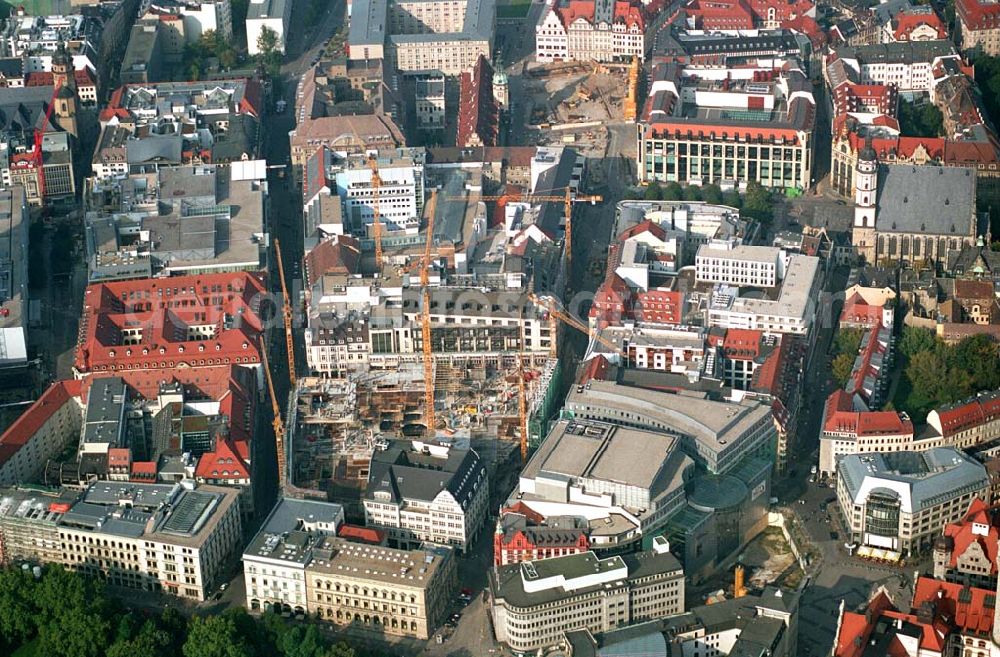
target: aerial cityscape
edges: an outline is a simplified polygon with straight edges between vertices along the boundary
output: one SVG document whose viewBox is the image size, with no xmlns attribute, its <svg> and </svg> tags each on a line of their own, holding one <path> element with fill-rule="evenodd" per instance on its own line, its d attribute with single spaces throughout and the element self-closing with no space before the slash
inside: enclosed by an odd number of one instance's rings
<svg viewBox="0 0 1000 657">
<path fill-rule="evenodd" d="M 21 657 L 1000 657 L 1000 0 L 26 0 L 0 6 L 0 656 Z"/>
</svg>

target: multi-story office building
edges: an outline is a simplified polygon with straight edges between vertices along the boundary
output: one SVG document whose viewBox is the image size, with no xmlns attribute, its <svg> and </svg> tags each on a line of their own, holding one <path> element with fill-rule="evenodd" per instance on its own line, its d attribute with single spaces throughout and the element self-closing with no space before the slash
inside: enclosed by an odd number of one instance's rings
<svg viewBox="0 0 1000 657">
<path fill-rule="evenodd" d="M 847 455 L 838 464 L 837 498 L 852 540 L 863 546 L 891 551 L 898 555 L 909 556 L 930 548 L 945 526 L 963 518 L 975 498 L 985 498 L 989 495 L 990 481 L 984 466 L 955 448 L 941 447 L 921 452 L 906 451 Z"/>
<path fill-rule="evenodd" d="M 247 78 L 207 81 L 165 82 L 121 87 L 113 92 L 107 106 L 100 113 L 101 133 L 92 161 L 95 178 L 122 177 L 130 173 L 149 173 L 162 168 L 181 164 L 242 162 L 246 159 L 253 159 L 259 145 L 259 119 L 262 113 L 260 83 Z"/>
<path fill-rule="evenodd" d="M 642 6 L 637 2 L 605 2 L 593 0 L 582 2 L 568 2 L 564 0 L 546 6 L 535 28 L 535 60 L 541 62 L 566 61 L 627 61 L 635 57 L 643 61 L 646 52 L 645 23 Z"/>
<path fill-rule="evenodd" d="M 407 551 L 348 542 L 342 538 L 324 537 L 314 546 L 306 572 L 308 610 L 320 619 L 341 626 L 348 626 L 382 634 L 424 640 L 428 639 L 449 614 L 457 584 L 457 561 L 451 548 L 444 546 L 429 546 L 422 549 Z"/>
<path fill-rule="evenodd" d="M 304 170 L 303 183 L 303 204 L 307 209 L 317 205 L 321 196 L 337 196 L 341 204 L 341 225 L 323 224 L 324 229 L 340 234 L 352 234 L 363 239 L 371 239 L 376 193 L 372 183 L 374 173 L 371 164 L 372 155 L 377 163 L 379 184 L 377 192 L 380 220 L 386 233 L 402 232 L 408 235 L 417 235 L 424 203 L 424 150 L 419 148 L 409 149 L 384 150 L 376 154 L 351 154 L 344 157 L 337 155 L 335 150 L 324 146 L 319 148 L 309 159 Z"/>
<path fill-rule="evenodd" d="M 359 534 L 344 524 L 344 509 L 337 503 L 287 498 L 280 499 L 244 552 L 243 557 L 247 607 L 252 611 L 270 610 L 302 616 L 308 613 L 323 621 L 364 631 L 427 640 L 447 615 L 456 585 L 456 561 L 450 547 L 440 546 L 407 551 L 347 540 Z"/>
<path fill-rule="evenodd" d="M 784 276 L 786 255 L 782 250 L 768 246 L 752 246 L 739 244 L 735 241 L 712 242 L 699 248 L 695 260 L 695 272 L 698 281 L 744 287 L 775 287 Z"/>
<path fill-rule="evenodd" d="M 596 635 L 588 629 L 576 629 L 566 632 L 567 656 L 572 657 L 595 657 L 618 654 L 636 655 L 636 646 L 661 645 L 665 655 L 674 655 L 716 657 L 723 655 L 783 657 L 798 657 L 797 646 L 799 594 L 768 586 L 759 594 L 750 594 L 693 608 L 684 613 L 636 625 L 619 628 Z"/>
<path fill-rule="evenodd" d="M 518 486 L 507 503 L 519 509 L 518 504 L 543 516 L 564 517 L 583 516 L 591 523 L 590 547 L 603 550 L 622 550 L 663 527 L 669 518 L 683 508 L 685 503 L 684 486 L 694 462 L 680 448 L 680 440 L 674 435 L 613 425 L 595 421 L 561 420 L 553 428 L 521 473 Z M 643 454 L 655 454 L 656 458 L 643 459 Z"/>
<path fill-rule="evenodd" d="M 0 534 L 4 538 L 4 559 L 39 559 L 46 557 L 69 568 L 104 578 L 113 585 L 160 592 L 200 601 L 206 600 L 222 579 L 238 553 L 241 537 L 239 494 L 237 490 L 210 486 L 192 487 L 180 484 L 151 484 L 105 481 L 92 484 L 75 498 L 63 497 L 52 501 L 40 495 L 26 497 L 18 491 L 0 493 Z"/>
<path fill-rule="evenodd" d="M 634 623 L 681 613 L 684 608 L 684 573 L 679 562 L 669 551 L 669 544 L 661 537 L 656 537 L 651 551 L 615 556 L 603 559 L 591 552 L 499 567 L 490 572 L 493 629 L 498 640 L 518 652 L 532 652 L 559 644 L 568 630 L 586 629 L 591 632 L 603 632 Z"/>
<path fill-rule="evenodd" d="M 680 438 L 680 448 L 702 467 L 715 474 L 724 474 L 736 467 L 748 456 L 770 456 L 776 429 L 768 406 L 747 399 L 737 402 L 711 400 L 703 393 L 684 391 L 677 394 L 624 385 L 615 382 L 592 380 L 582 389 L 571 390 L 564 405 L 565 412 L 578 420 L 595 420 L 652 431 L 668 433 Z"/>
<path fill-rule="evenodd" d="M 648 98 L 637 126 L 638 152 L 636 163 L 640 182 L 711 183 L 730 186 L 756 182 L 768 187 L 805 189 L 811 185 L 811 178 L 816 107 L 809 80 L 801 70 L 793 69 L 776 73 L 770 68 L 685 67 L 674 62 L 656 66 L 651 77 Z"/>
<path fill-rule="evenodd" d="M 437 70 L 450 77 L 472 70 L 480 56 L 491 58 L 495 18 L 495 4 L 489 0 L 358 0 L 352 5 L 349 38 L 349 57 L 355 60 L 388 59 L 398 72 Z"/>
<path fill-rule="evenodd" d="M 411 441 L 393 441 L 386 448 L 375 451 L 372 456 L 367 486 L 363 499 L 366 525 L 387 531 L 390 545 L 406 547 L 432 543 L 452 546 L 464 552 L 468 551 L 483 528 L 489 497 L 486 470 L 478 454 L 473 450 L 431 442 Z"/>
<path fill-rule="evenodd" d="M 709 326 L 727 329 L 750 329 L 773 333 L 807 335 L 815 318 L 818 298 L 822 281 L 818 257 L 794 254 L 782 257 L 783 265 L 778 268 L 780 276 L 778 287 L 747 291 L 749 284 L 730 284 L 718 283 L 702 302 Z M 751 259 L 741 264 L 735 263 L 732 271 L 743 272 L 738 275 L 744 277 L 756 261 Z"/>
<path fill-rule="evenodd" d="M 269 610 L 300 615 L 310 611 L 308 604 L 306 568 L 312 559 L 314 548 L 321 544 L 325 536 L 335 536 L 339 528 L 344 522 L 344 510 L 339 504 L 282 497 L 271 511 L 258 532 L 243 551 L 244 575 L 247 607 L 252 611 Z"/>
<path fill-rule="evenodd" d="M 992 0 L 958 0 L 955 4 L 956 27 L 960 49 L 965 53 L 983 54 L 993 56 L 1000 55 L 1000 4 Z"/>
<path fill-rule="evenodd" d="M 858 74 L 858 81 L 863 84 L 895 85 L 899 93 L 931 92 L 935 81 L 934 68 L 945 60 L 960 60 L 949 40 L 931 40 L 927 41 L 910 41 L 839 48 L 828 60 L 837 59 Z"/>
</svg>

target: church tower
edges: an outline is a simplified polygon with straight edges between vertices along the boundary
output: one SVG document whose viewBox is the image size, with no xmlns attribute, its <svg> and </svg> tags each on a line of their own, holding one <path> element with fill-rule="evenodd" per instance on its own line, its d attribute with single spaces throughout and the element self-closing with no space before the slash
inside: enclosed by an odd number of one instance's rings
<svg viewBox="0 0 1000 657">
<path fill-rule="evenodd" d="M 60 128 L 74 137 L 78 137 L 77 120 L 77 92 L 74 66 L 72 58 L 66 49 L 65 44 L 61 44 L 52 59 L 53 84 L 56 90 L 54 114 L 54 119 Z"/>
<path fill-rule="evenodd" d="M 855 174 L 855 205 L 852 241 L 858 254 L 869 264 L 873 264 L 875 256 L 876 234 L 877 163 L 877 156 L 870 142 L 867 142 L 858 157 Z"/>
</svg>

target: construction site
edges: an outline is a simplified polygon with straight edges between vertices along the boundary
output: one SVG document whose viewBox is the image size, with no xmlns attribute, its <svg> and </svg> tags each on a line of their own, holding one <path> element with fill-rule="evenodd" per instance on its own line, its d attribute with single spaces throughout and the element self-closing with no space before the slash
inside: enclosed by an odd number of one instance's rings
<svg viewBox="0 0 1000 657">
<path fill-rule="evenodd" d="M 425 437 L 427 420 L 423 365 L 413 363 L 394 370 L 365 372 L 340 379 L 309 377 L 300 379 L 288 408 L 289 483 L 299 488 L 320 491 L 345 502 L 348 515 L 363 514 L 360 501 L 366 485 L 373 451 L 390 440 Z M 520 457 L 520 385 L 517 377 L 523 376 L 529 443 L 536 443 L 545 432 L 545 420 L 552 414 L 559 382 L 558 361 L 549 358 L 543 366 L 502 371 L 475 366 L 463 367 L 454 363 L 435 365 L 434 384 L 436 439 L 475 449 L 484 460 L 492 478 L 504 464 L 515 465 Z"/>
<path fill-rule="evenodd" d="M 603 158 L 608 154 L 609 138 L 608 123 L 635 122 L 637 114 L 638 88 L 641 68 L 637 60 L 630 64 L 603 64 L 592 62 L 568 62 L 553 64 L 526 64 L 521 77 L 527 107 L 525 124 L 533 131 L 529 138 L 538 145 L 559 144 L 572 145 L 577 152 L 588 158 Z"/>
</svg>

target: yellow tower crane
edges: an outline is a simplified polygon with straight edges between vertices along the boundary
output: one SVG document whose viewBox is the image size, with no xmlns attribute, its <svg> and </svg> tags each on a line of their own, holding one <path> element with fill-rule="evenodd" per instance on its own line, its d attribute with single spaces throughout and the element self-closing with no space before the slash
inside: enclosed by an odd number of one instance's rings
<svg viewBox="0 0 1000 657">
<path fill-rule="evenodd" d="M 431 339 L 429 280 L 429 271 L 433 242 L 434 214 L 436 209 L 437 193 L 432 189 L 430 198 L 425 208 L 427 219 L 425 248 L 420 267 L 420 282 L 422 290 L 421 330 L 425 390 L 425 416 L 427 427 L 428 437 L 433 438 L 436 433 L 434 366 Z"/>
<path fill-rule="evenodd" d="M 262 361 L 272 405 L 273 417 L 272 425 L 274 430 L 278 472 L 278 485 L 279 491 L 284 490 L 287 481 L 286 470 L 285 439 L 286 432 L 275 390 L 269 365 L 267 345 L 262 341 L 260 347 Z"/>
<path fill-rule="evenodd" d="M 373 220 L 372 231 L 375 244 L 375 258 L 376 270 L 381 272 L 383 256 L 382 235 L 382 226 L 380 216 L 380 201 L 379 197 L 381 185 L 381 180 L 378 168 L 378 163 L 375 155 L 370 155 L 368 162 L 371 173 L 371 183 L 373 203 Z"/>
<path fill-rule="evenodd" d="M 279 277 L 281 285 L 283 306 L 282 306 L 286 348 L 287 349 L 288 371 L 290 382 L 293 388 L 295 387 L 297 382 L 292 327 L 292 318 L 293 312 L 286 285 L 280 245 L 278 238 L 274 239 L 276 257 L 279 273 Z"/>
<path fill-rule="evenodd" d="M 533 294 L 529 296 L 531 301 L 548 312 L 551 318 L 554 318 L 594 339 L 624 359 L 627 359 L 627 354 L 616 344 L 602 336 L 582 320 L 574 316 L 564 309 L 558 306 L 556 301 L 552 298 L 547 296 L 543 298 Z"/>
</svg>

